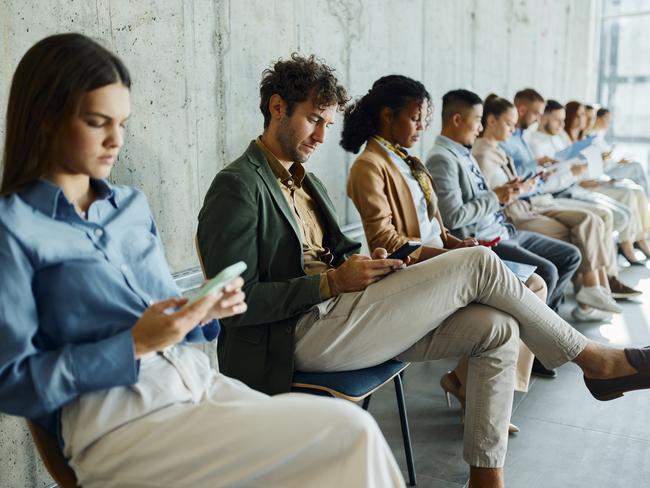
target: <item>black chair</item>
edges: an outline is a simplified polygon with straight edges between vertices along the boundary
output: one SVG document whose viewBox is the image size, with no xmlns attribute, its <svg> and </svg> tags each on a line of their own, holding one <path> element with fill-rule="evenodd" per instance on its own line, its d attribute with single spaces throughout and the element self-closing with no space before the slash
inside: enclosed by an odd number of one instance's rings
<svg viewBox="0 0 650 488">
<path fill-rule="evenodd" d="M 302 392 L 345 399 L 354 402 L 363 401 L 362 408 L 367 411 L 372 394 L 392 379 L 394 383 L 401 426 L 410 486 L 416 486 L 416 476 L 412 451 L 412 446 L 404 398 L 402 382 L 403 371 L 411 364 L 390 360 L 377 366 L 351 371 L 327 373 L 294 372 L 292 391 Z"/>
</svg>

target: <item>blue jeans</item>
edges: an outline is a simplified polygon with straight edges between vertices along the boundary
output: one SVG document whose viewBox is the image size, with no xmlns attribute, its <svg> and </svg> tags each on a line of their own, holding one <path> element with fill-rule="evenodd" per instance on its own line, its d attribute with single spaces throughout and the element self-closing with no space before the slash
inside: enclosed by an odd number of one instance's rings
<svg viewBox="0 0 650 488">
<path fill-rule="evenodd" d="M 502 259 L 533 265 L 537 267 L 536 273 L 545 281 L 548 289 L 547 305 L 556 312 L 562 302 L 565 289 L 580 263 L 581 257 L 579 249 L 572 244 L 537 233 L 528 231 L 518 231 L 514 238 L 502 241 L 492 249 Z"/>
</svg>

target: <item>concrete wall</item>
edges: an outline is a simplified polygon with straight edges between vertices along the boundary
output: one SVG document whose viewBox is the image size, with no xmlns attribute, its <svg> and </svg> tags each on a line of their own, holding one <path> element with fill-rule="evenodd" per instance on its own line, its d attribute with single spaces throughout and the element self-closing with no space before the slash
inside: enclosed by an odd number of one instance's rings
<svg viewBox="0 0 650 488">
<path fill-rule="evenodd" d="M 196 266 L 193 243 L 198 208 L 214 174 L 239 154 L 262 129 L 257 90 L 261 71 L 274 59 L 287 56 L 293 51 L 318 54 L 338 69 L 338 76 L 355 96 L 365 93 L 376 78 L 389 73 L 402 73 L 424 81 L 436 102 L 435 122 L 415 152 L 426 154 L 439 127 L 439 99 L 446 90 L 462 87 L 472 89 L 484 96 L 493 91 L 510 98 L 518 88 L 534 86 L 549 98 L 592 100 L 595 94 L 597 13 L 601 11 L 598 0 L 364 0 L 211 0 L 177 1 L 75 0 L 0 0 L 0 107 L 4 110 L 13 69 L 24 52 L 38 39 L 55 32 L 78 31 L 97 38 L 120 55 L 132 71 L 134 82 L 132 97 L 133 116 L 127 131 L 127 142 L 113 175 L 116 182 L 137 186 L 147 193 L 164 241 L 172 270 L 177 271 Z M 40 486 L 45 482 L 35 467 L 33 455 L 14 448 L 24 445 L 24 433 L 14 421 L 0 416 L 0 486 Z M 349 222 L 356 218 L 345 197 L 344 184 L 351 157 L 338 147 L 340 120 L 308 165 L 329 188 L 342 221 Z M 0 138 L 4 133 L 4 121 L 0 121 Z"/>
</svg>

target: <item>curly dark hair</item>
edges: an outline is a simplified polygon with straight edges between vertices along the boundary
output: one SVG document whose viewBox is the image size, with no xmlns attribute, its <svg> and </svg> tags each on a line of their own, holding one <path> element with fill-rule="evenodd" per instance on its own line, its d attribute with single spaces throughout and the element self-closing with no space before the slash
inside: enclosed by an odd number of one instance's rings
<svg viewBox="0 0 650 488">
<path fill-rule="evenodd" d="M 430 120 L 432 108 L 430 95 L 422 83 L 402 75 L 390 75 L 379 78 L 368 92 L 345 110 L 344 123 L 340 144 L 346 151 L 357 153 L 365 142 L 379 130 L 381 110 L 386 107 L 397 113 L 410 102 L 427 100 L 428 104 L 427 114 L 425 116 L 425 123 L 428 127 Z"/>
<path fill-rule="evenodd" d="M 293 52 L 289 61 L 280 59 L 269 68 L 263 71 L 260 86 L 260 109 L 264 117 L 264 129 L 269 126 L 271 119 L 269 104 L 270 98 L 276 93 L 287 103 L 287 116 L 291 115 L 296 104 L 303 102 L 312 96 L 316 105 L 322 108 L 336 104 L 341 111 L 350 98 L 345 88 L 339 84 L 337 79 L 333 74 L 335 70 L 313 55 L 305 57 Z"/>
</svg>

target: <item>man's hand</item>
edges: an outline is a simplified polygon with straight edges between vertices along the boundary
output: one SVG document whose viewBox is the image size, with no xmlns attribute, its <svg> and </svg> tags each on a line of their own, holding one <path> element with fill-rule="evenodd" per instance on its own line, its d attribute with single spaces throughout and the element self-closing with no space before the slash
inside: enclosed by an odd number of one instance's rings
<svg viewBox="0 0 650 488">
<path fill-rule="evenodd" d="M 348 292 L 361 291 L 396 270 L 404 268 L 406 265 L 404 261 L 395 259 L 385 259 L 387 253 L 385 249 L 377 248 L 373 253 L 373 259 L 367 256 L 355 255 L 351 257 L 335 270 L 327 273 L 327 277 L 331 292 L 333 296 Z"/>
<path fill-rule="evenodd" d="M 585 173 L 587 170 L 587 164 L 575 164 L 571 166 L 571 171 L 573 175 L 573 176 L 578 177 Z"/>
<path fill-rule="evenodd" d="M 521 183 L 515 180 L 516 181 L 509 182 L 502 186 L 496 187 L 492 190 L 496 195 L 500 203 L 504 205 L 507 205 L 516 199 L 519 194 L 521 187 Z"/>
<path fill-rule="evenodd" d="M 600 186 L 600 182 L 597 180 L 591 179 L 587 179 L 589 180 L 584 180 L 579 182 L 579 184 L 582 188 L 591 189 Z"/>
<path fill-rule="evenodd" d="M 541 157 L 536 160 L 539 166 L 547 166 L 551 164 L 554 164 L 558 162 L 558 160 L 548 156 L 545 156 Z"/>
</svg>

